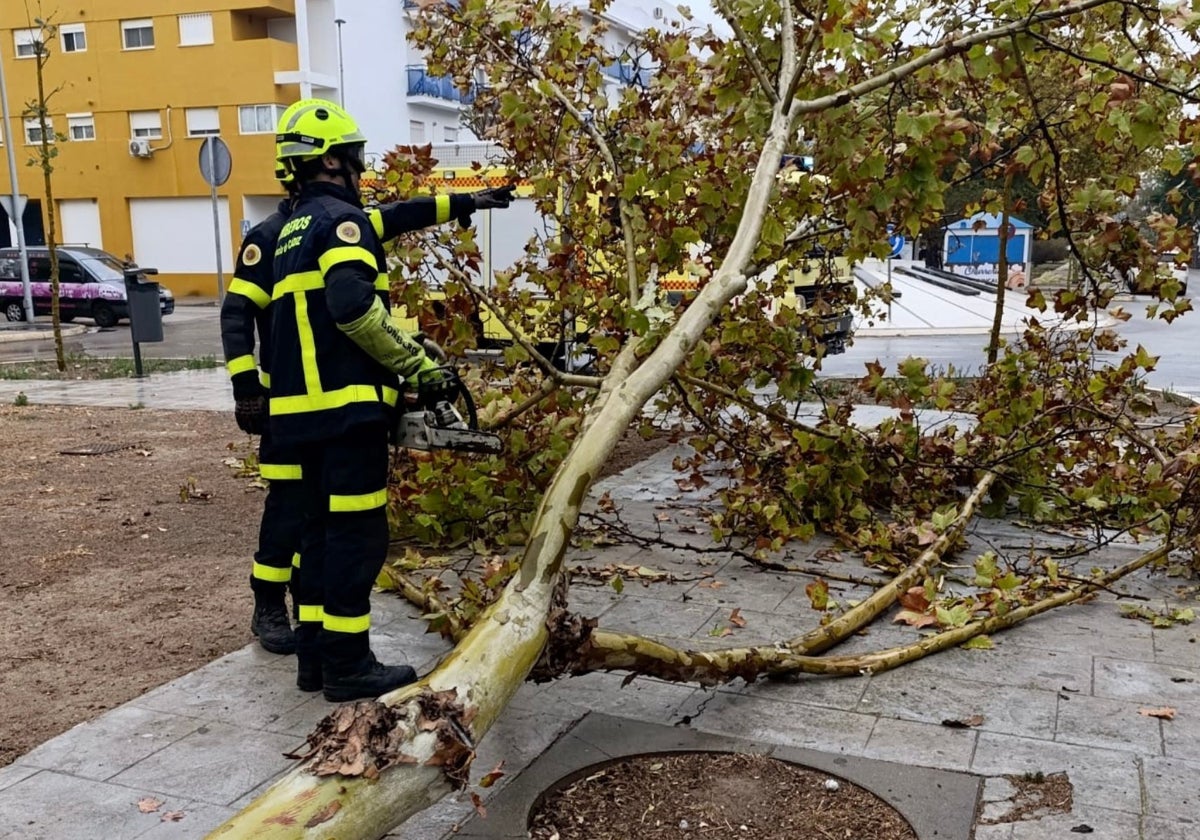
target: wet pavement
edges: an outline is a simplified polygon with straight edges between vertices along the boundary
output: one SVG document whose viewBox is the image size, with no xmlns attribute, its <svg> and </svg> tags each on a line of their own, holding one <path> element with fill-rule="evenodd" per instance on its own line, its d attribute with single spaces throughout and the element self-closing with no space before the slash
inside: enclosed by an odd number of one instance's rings
<svg viewBox="0 0 1200 840">
<path fill-rule="evenodd" d="M 883 674 L 837 679 L 806 678 L 707 688 L 601 673 L 525 687 L 479 746 L 472 782 L 504 759 L 507 776 L 491 788 L 472 788 L 486 800 L 504 795 L 505 786 L 590 712 L 776 745 L 974 775 L 984 791 L 975 840 L 1049 840 L 1088 833 L 1097 840 L 1193 840 L 1200 832 L 1200 624 L 1162 629 L 1120 617 L 1115 596 L 1107 593 L 1089 602 L 1058 610 L 996 636 L 994 650 L 953 649 Z M 333 706 L 294 687 L 294 659 L 269 655 L 248 640 L 248 646 L 52 739 L 0 771 L 0 837 L 53 840 L 199 838 L 231 816 L 292 766 L 285 756 Z M 629 562 L 676 573 L 675 584 L 572 586 L 571 606 L 609 629 L 659 637 L 672 644 L 696 648 L 766 644 L 812 627 L 819 619 L 804 591 L 810 577 L 755 568 L 707 543 L 700 515 L 712 489 L 681 491 L 671 464 L 678 451 L 671 448 L 592 488 L 592 501 L 607 493 L 633 528 L 698 550 L 613 545 L 574 550 L 568 561 L 598 568 Z M 219 369 L 154 375 L 146 380 L 50 383 L 0 381 L 0 400 L 10 402 L 19 389 L 35 402 L 177 409 L 231 410 L 226 374 Z M 378 593 L 373 598 L 372 646 L 385 662 L 407 661 L 425 673 L 450 647 L 426 632 L 418 611 L 394 595 Z M 1067 773 L 1075 790 L 1070 810 L 1005 821 L 1013 806 L 1014 788 L 1004 775 Z M 414 817 L 388 837 L 410 840 L 441 840 L 472 818 L 474 809 L 465 790 Z M 977 523 L 969 537 L 971 551 L 1025 552 L 1067 539 L 993 521 Z M 848 577 L 872 573 L 855 560 L 830 553 L 827 538 L 791 547 L 785 560 Z M 862 652 L 911 643 L 919 636 L 907 627 L 881 622 L 838 647 L 836 653 Z M 1179 599 L 1172 581 L 1142 572 L 1119 587 L 1161 606 Z M 1118 545 L 1102 551 L 1089 565 L 1111 566 L 1130 559 L 1138 548 Z M 866 596 L 867 588 L 830 581 L 832 597 L 843 603 Z M 216 326 L 211 312 L 177 322 L 198 335 Z M 1174 708 L 1171 720 L 1145 715 L 1143 709 Z M 137 807 L 145 797 L 162 803 L 150 814 Z M 978 726 L 946 726 L 979 715 Z M 735 609 L 745 626 L 729 621 Z M 194 335 L 195 355 L 205 352 Z"/>
</svg>

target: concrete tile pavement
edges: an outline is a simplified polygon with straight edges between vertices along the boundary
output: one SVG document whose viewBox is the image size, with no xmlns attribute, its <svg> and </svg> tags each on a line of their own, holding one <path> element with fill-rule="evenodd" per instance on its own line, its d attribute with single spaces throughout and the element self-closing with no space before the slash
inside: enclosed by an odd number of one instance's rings
<svg viewBox="0 0 1200 840">
<path fill-rule="evenodd" d="M 1066 771 L 1074 786 L 1074 805 L 1068 814 L 979 827 L 976 840 L 1045 840 L 1073 835 L 1070 829 L 1087 824 L 1097 837 L 1148 840 L 1194 837 L 1200 830 L 1200 657 L 1194 626 L 1159 630 L 1120 617 L 1109 595 L 1051 614 L 996 637 L 994 651 L 951 650 L 886 674 L 839 679 L 802 678 L 704 689 L 640 677 L 623 686 L 623 674 L 601 674 L 524 687 L 480 747 L 474 779 L 503 759 L 510 779 L 589 711 L 843 754 L 991 776 Z M 54 738 L 0 771 L 0 837 L 55 840 L 201 837 L 255 797 L 292 764 L 283 754 L 302 745 L 306 733 L 332 706 L 295 688 L 292 662 L 249 646 Z M 574 603 L 609 629 L 669 638 L 693 647 L 762 643 L 797 633 L 816 622 L 803 591 L 804 578 L 757 570 L 712 550 L 709 565 L 696 567 L 685 552 L 624 546 L 577 550 L 569 561 L 596 566 L 631 562 L 678 571 L 692 565 L 725 585 L 713 589 L 697 581 L 612 588 L 576 586 Z M 669 449 L 631 471 L 597 484 L 593 499 L 606 492 L 647 527 L 691 525 L 683 511 L 704 499 L 675 485 Z M 386 661 L 406 659 L 425 672 L 449 646 L 425 632 L 416 611 L 391 594 L 375 595 L 373 645 Z M 224 373 L 218 370 L 158 375 L 139 397 L 146 407 L 229 409 Z M 465 791 L 418 815 L 388 837 L 443 839 L 474 813 Z M 111 387 L 91 392 L 42 390 L 24 382 L 28 393 L 125 407 L 140 395 Z M 879 627 L 843 647 L 864 651 L 917 639 L 907 627 Z M 981 545 L 1032 538 L 996 522 L 981 526 L 975 537 Z M 1178 715 L 1169 721 L 1139 714 L 1147 706 L 1174 706 Z M 952 730 L 941 723 L 982 714 L 979 727 Z M 848 558 L 830 566 L 843 574 L 867 572 Z M 1099 560 L 1107 565 L 1128 557 L 1129 550 L 1116 548 Z M 734 607 L 748 620 L 743 629 L 727 622 Z M 494 789 L 475 789 L 487 799 L 504 791 L 504 779 Z M 138 809 L 143 798 L 161 802 L 150 814 Z M 826 544 L 816 542 L 802 548 L 808 557 Z M 679 542 L 695 542 L 699 535 L 680 531 Z M 1136 586 L 1156 584 L 1146 576 Z"/>
</svg>

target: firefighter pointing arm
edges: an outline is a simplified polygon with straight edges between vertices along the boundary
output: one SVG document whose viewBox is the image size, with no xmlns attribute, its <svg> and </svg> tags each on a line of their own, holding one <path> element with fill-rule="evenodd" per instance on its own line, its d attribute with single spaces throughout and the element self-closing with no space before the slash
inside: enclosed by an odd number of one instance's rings
<svg viewBox="0 0 1200 840">
<path fill-rule="evenodd" d="M 389 537 L 386 513 L 389 425 L 403 379 L 415 384 L 422 373 L 438 367 L 416 338 L 397 328 L 389 313 L 389 287 L 382 237 L 470 215 L 478 207 L 505 207 L 510 197 L 498 192 L 419 199 L 366 212 L 359 201 L 359 178 L 365 170 L 364 138 L 353 119 L 338 105 L 322 100 L 303 100 L 285 110 L 277 130 L 277 155 L 299 186 L 299 197 L 277 240 L 274 255 L 275 286 L 271 295 L 272 377 L 269 404 L 271 433 L 299 453 L 306 515 L 301 549 L 302 565 L 293 584 L 300 622 L 295 630 L 299 688 L 311 691 L 323 689 L 327 700 L 338 702 L 377 696 L 416 680 L 410 665 L 385 666 L 375 659 L 368 642 L 371 589 L 386 557 Z"/>
</svg>

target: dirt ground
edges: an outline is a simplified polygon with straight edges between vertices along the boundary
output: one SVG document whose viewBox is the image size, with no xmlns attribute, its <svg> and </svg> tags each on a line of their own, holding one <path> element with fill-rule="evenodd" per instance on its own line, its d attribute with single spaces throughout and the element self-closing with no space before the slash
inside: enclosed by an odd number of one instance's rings
<svg viewBox="0 0 1200 840">
<path fill-rule="evenodd" d="M 47 739 L 248 643 L 251 602 L 248 577 L 264 493 L 224 464 L 234 446 L 247 453 L 248 438 L 237 429 L 231 413 L 5 406 L 0 411 L 0 535 L 0 590 L 5 608 L 0 619 L 0 705 L 6 710 L 0 728 L 0 765 L 5 765 Z M 94 455 L 63 455 L 60 450 L 104 444 L 125 445 L 120 451 Z"/>
<path fill-rule="evenodd" d="M 231 413 L 11 405 L 0 407 L 0 573 L 0 709 L 0 766 L 6 765 L 44 741 L 252 641 L 249 626 L 252 601 L 247 581 L 265 494 L 224 462 L 249 453 L 248 437 L 237 429 Z M 628 435 L 608 463 L 606 473 L 618 471 L 652 453 L 667 442 Z M 67 455 L 63 449 L 122 447 L 104 454 Z"/>
<path fill-rule="evenodd" d="M 626 840 L 633 836 L 647 840 L 688 840 L 707 836 L 753 840 L 826 840 L 869 837 L 873 840 L 918 840 L 914 831 L 896 810 L 870 791 L 826 774 L 757 755 L 706 753 L 639 756 L 615 762 L 549 795 L 532 814 L 530 836 L 539 840 Z"/>
</svg>

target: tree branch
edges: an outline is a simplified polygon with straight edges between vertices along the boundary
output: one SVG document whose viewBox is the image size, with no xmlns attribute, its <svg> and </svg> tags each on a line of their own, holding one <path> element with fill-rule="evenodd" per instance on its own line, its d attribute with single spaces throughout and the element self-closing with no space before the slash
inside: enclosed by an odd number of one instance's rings
<svg viewBox="0 0 1200 840">
<path fill-rule="evenodd" d="M 747 60 L 761 89 L 772 104 L 778 103 L 778 96 L 771 82 L 767 72 L 752 42 L 729 6 L 727 0 L 715 0 L 714 5 L 716 9 L 730 26 Z"/>
<path fill-rule="evenodd" d="M 973 46 L 1005 38 L 1012 34 L 1027 31 L 1033 24 L 1070 18 L 1088 10 L 1122 0 L 1082 0 L 1054 9 L 1045 10 L 1030 15 L 1024 19 L 951 40 L 903 64 L 836 93 L 794 104 L 793 109 L 798 114 L 817 112 L 845 105 L 875 90 L 891 85 L 949 57 L 967 51 Z"/>
</svg>

